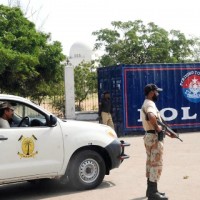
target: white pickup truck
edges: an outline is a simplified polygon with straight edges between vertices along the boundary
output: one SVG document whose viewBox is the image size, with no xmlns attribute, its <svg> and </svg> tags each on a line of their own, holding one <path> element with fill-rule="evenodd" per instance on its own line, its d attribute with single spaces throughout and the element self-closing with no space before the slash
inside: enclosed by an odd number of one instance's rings
<svg viewBox="0 0 200 200">
<path fill-rule="evenodd" d="M 5 184 L 26 181 L 30 181 L 52 179 L 68 180 L 72 186 L 78 189 L 92 189 L 99 185 L 103 180 L 105 175 L 108 175 L 111 169 L 119 167 L 123 160 L 129 157 L 124 152 L 124 147 L 130 145 L 123 141 L 119 141 L 114 130 L 107 126 L 95 123 L 69 120 L 61 120 L 39 106 L 24 98 L 16 96 L 0 94 L 0 103 L 4 102 L 8 102 L 15 108 L 13 118 L 10 124 L 11 128 L 0 128 L 0 184 Z"/>
</svg>

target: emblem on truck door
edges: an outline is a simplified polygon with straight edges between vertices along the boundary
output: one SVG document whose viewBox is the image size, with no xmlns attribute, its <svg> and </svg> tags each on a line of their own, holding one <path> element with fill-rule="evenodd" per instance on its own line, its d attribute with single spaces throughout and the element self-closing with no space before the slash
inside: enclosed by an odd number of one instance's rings
<svg viewBox="0 0 200 200">
<path fill-rule="evenodd" d="M 39 153 L 36 150 L 34 153 L 35 145 L 35 141 L 38 139 L 33 135 L 30 137 L 24 137 L 22 134 L 19 139 L 17 140 L 21 142 L 21 145 L 22 153 L 18 152 L 18 154 L 20 157 L 21 158 L 28 158 L 33 157 L 37 154 Z"/>
</svg>

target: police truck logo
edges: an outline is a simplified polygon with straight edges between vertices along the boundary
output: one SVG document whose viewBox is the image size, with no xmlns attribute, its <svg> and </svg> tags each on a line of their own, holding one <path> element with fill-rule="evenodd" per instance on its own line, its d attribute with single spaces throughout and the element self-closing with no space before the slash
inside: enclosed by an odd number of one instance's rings
<svg viewBox="0 0 200 200">
<path fill-rule="evenodd" d="M 39 152 L 35 151 L 37 152 L 34 152 L 35 146 L 35 141 L 38 139 L 33 135 L 30 137 L 24 137 L 23 135 L 17 140 L 21 142 L 21 145 L 22 153 L 18 152 L 18 154 L 20 157 L 21 158 L 28 158 L 33 157 Z"/>
<path fill-rule="evenodd" d="M 189 71 L 181 80 L 181 81 L 180 85 L 182 86 L 182 90 L 185 97 L 187 99 L 191 102 L 196 103 L 200 102 L 200 71 Z"/>
</svg>

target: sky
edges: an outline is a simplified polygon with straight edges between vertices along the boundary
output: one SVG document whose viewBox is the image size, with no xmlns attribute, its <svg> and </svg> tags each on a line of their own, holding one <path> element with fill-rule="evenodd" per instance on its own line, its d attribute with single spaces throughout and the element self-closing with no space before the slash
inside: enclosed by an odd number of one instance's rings
<svg viewBox="0 0 200 200">
<path fill-rule="evenodd" d="M 182 31 L 186 35 L 200 36 L 200 13 L 199 8 L 200 0 L 119 0 L 42 0 L 20 0 L 21 6 L 25 11 L 28 6 L 28 12 L 27 17 L 36 24 L 37 29 L 47 33 L 51 33 L 52 39 L 54 41 L 60 41 L 63 47 L 63 53 L 68 56 L 72 44 L 76 42 L 82 42 L 93 48 L 96 38 L 92 36 L 92 32 L 105 28 L 111 28 L 111 21 L 129 21 L 142 20 L 145 24 L 152 22 L 168 31 L 173 29 Z M 13 2 L 17 0 L 0 0 L 0 4 L 8 5 L 9 1 Z M 30 15 L 36 11 L 34 15 Z"/>
</svg>

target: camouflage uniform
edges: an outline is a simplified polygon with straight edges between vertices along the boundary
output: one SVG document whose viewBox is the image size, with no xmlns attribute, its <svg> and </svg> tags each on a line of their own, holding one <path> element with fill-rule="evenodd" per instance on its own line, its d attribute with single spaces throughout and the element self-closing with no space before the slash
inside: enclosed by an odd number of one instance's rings
<svg viewBox="0 0 200 200">
<path fill-rule="evenodd" d="M 162 142 L 158 141 L 158 139 L 157 134 L 150 133 L 146 133 L 144 137 L 144 143 L 146 150 L 147 157 L 146 166 L 146 177 L 152 182 L 157 182 L 159 179 L 162 171 L 163 159 L 162 160 L 163 154 L 163 140 Z M 160 118 L 160 115 L 158 110 L 154 102 L 150 100 L 146 99 L 143 104 L 142 109 L 145 111 L 143 112 L 142 113 L 142 118 L 143 126 L 145 131 L 152 130 L 154 130 L 154 128 L 151 124 L 146 118 L 145 112 L 146 113 L 152 112 L 157 118 Z"/>
<path fill-rule="evenodd" d="M 162 171 L 162 167 L 163 159 L 162 160 L 163 152 L 163 142 L 158 141 L 157 136 L 157 134 L 152 134 L 147 133 L 144 138 L 144 142 L 146 150 L 147 157 L 146 166 L 146 177 L 152 182 L 157 182 L 159 179 Z"/>
</svg>

